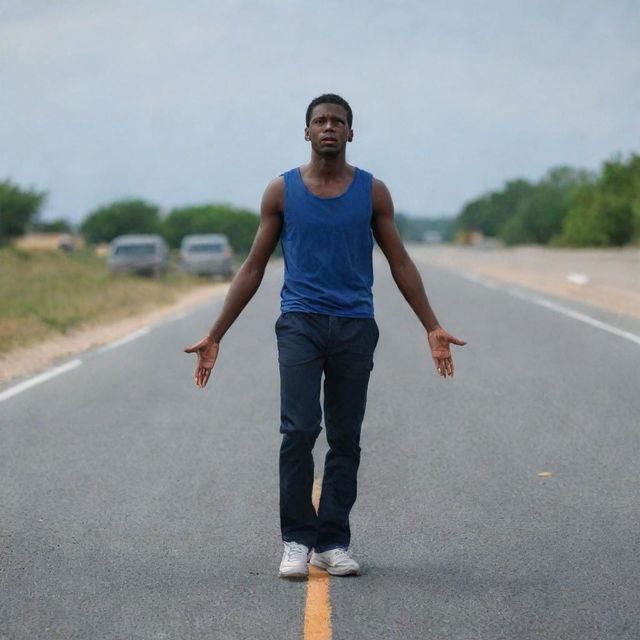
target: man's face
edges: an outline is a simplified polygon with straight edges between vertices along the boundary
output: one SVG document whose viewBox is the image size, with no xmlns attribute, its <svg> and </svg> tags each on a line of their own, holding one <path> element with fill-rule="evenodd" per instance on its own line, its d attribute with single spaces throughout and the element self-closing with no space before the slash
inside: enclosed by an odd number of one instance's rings
<svg viewBox="0 0 640 640">
<path fill-rule="evenodd" d="M 321 155 L 336 155 L 344 149 L 347 143 L 353 139 L 353 132 L 350 128 L 347 121 L 347 112 L 342 106 L 330 103 L 316 105 L 311 114 L 309 126 L 305 128 L 305 140 L 310 141 L 314 151 Z"/>
</svg>

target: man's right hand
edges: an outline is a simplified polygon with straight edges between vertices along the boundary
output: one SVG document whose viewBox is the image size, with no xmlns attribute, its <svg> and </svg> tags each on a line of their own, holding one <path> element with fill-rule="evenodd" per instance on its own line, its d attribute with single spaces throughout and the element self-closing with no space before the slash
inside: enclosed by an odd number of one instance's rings
<svg viewBox="0 0 640 640">
<path fill-rule="evenodd" d="M 454 367 L 449 344 L 462 346 L 468 344 L 464 341 L 456 338 L 438 326 L 428 333 L 428 342 L 431 350 L 433 362 L 439 375 L 446 379 L 447 375 L 452 378 L 454 374 Z"/>
<path fill-rule="evenodd" d="M 194 372 L 194 380 L 197 387 L 205 388 L 211 374 L 211 371 L 216 361 L 219 349 L 219 343 L 212 341 L 214 340 L 208 335 L 197 343 L 184 349 L 184 353 L 197 353 L 198 359 Z"/>
</svg>

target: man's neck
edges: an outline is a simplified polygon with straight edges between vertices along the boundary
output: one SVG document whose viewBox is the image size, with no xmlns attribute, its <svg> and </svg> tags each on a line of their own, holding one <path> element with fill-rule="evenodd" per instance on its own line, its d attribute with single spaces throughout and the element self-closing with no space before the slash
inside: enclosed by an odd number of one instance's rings
<svg viewBox="0 0 640 640">
<path fill-rule="evenodd" d="M 342 153 L 335 156 L 323 156 L 312 152 L 310 161 L 307 167 L 308 176 L 324 180 L 338 179 L 352 172 L 353 168 L 346 163 L 345 154 Z"/>
</svg>

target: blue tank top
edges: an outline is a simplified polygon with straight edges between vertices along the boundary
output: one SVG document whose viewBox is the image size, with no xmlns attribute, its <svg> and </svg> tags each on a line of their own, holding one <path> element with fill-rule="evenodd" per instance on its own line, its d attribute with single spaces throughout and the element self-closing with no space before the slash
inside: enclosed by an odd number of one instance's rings
<svg viewBox="0 0 640 640">
<path fill-rule="evenodd" d="M 313 195 L 303 181 L 298 167 L 283 174 L 285 182 L 285 201 L 281 242 L 285 265 L 284 282 L 281 293 L 281 312 L 297 311 L 358 318 L 374 318 L 372 291 L 373 277 L 372 259 L 373 239 L 371 227 L 372 207 L 372 174 L 356 168 L 352 182 L 345 192 L 339 196 L 326 198 Z"/>
</svg>

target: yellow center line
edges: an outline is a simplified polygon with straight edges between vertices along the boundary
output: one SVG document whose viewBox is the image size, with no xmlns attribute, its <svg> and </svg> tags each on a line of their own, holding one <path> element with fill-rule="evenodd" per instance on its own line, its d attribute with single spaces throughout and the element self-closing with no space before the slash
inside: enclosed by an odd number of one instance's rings
<svg viewBox="0 0 640 640">
<path fill-rule="evenodd" d="M 330 573 L 310 565 L 307 586 L 304 621 L 304 640 L 332 640 L 331 609 L 329 594 L 330 580 Z M 312 498 L 315 509 L 318 511 L 322 480 L 319 476 L 314 482 Z"/>
</svg>

